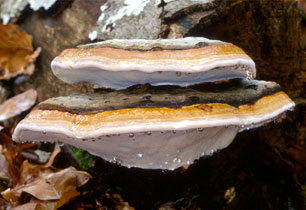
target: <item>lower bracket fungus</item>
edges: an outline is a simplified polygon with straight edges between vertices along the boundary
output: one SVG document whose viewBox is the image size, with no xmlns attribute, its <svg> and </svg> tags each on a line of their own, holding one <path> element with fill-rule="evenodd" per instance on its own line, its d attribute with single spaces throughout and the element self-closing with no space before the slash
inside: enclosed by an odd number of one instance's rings
<svg viewBox="0 0 306 210">
<path fill-rule="evenodd" d="M 112 92 L 102 95 L 98 93 L 52 98 L 41 103 L 22 121 L 18 125 L 14 133 L 14 140 L 31 141 L 45 141 L 54 142 L 59 140 L 63 142 L 81 148 L 110 162 L 117 162 L 124 166 L 157 169 L 174 169 L 193 162 L 202 156 L 211 154 L 215 151 L 227 147 L 239 131 L 259 126 L 275 119 L 286 110 L 293 108 L 294 104 L 286 94 L 280 91 L 280 87 L 276 83 L 261 81 L 241 79 L 236 79 L 217 84 L 213 83 L 199 85 L 192 88 L 181 88 L 172 86 L 150 87 L 143 93 L 135 93 L 138 91 L 126 90 Z"/>
<path fill-rule="evenodd" d="M 113 40 L 81 46 L 77 49 L 66 49 L 52 61 L 51 66 L 54 74 L 65 82 L 72 83 L 82 81 L 92 82 L 101 86 L 122 89 L 133 85 L 149 83 L 156 86 L 147 86 L 143 91 L 135 86 L 127 89 L 104 93 L 82 94 L 48 99 L 35 107 L 27 117 L 18 124 L 14 132 L 13 139 L 17 141 L 47 141 L 52 142 L 59 141 L 76 146 L 111 162 L 116 162 L 128 167 L 136 167 L 150 169 L 166 169 L 173 170 L 184 165 L 189 165 L 202 156 L 211 155 L 214 151 L 222 149 L 229 145 L 240 131 L 260 126 L 276 119 L 295 106 L 292 100 L 273 82 L 250 80 L 255 77 L 255 63 L 239 48 L 229 43 L 201 38 L 185 38 L 165 40 Z"/>
</svg>

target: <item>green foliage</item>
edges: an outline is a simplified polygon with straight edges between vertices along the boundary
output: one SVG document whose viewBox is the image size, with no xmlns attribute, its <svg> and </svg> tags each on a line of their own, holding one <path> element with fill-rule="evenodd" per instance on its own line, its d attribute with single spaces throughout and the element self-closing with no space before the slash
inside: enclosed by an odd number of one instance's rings
<svg viewBox="0 0 306 210">
<path fill-rule="evenodd" d="M 79 161 L 80 166 L 82 170 L 88 171 L 91 167 L 90 164 L 92 160 L 92 158 L 91 154 L 86 151 L 84 151 L 80 149 L 72 147 L 72 150 L 74 155 Z"/>
<path fill-rule="evenodd" d="M 299 14 L 302 19 L 306 20 L 306 13 L 300 9 L 299 10 Z"/>
</svg>

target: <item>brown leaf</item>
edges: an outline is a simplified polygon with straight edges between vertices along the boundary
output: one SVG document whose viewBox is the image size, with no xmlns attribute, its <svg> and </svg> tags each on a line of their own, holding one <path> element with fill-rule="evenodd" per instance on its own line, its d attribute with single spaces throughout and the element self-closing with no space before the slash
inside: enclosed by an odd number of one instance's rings
<svg viewBox="0 0 306 210">
<path fill-rule="evenodd" d="M 108 199 L 112 200 L 114 204 L 114 209 L 119 210 L 134 210 L 134 207 L 130 206 L 128 202 L 124 201 L 120 195 L 115 193 L 113 194 L 109 194 L 107 193 L 106 195 Z"/>
<path fill-rule="evenodd" d="M 4 209 L 11 209 L 11 204 L 2 198 L 0 198 L 0 208 L 1 210 Z"/>
<path fill-rule="evenodd" d="M 36 210 L 37 208 L 38 203 L 34 202 L 29 202 L 31 203 L 27 203 L 13 208 L 10 210 Z"/>
<path fill-rule="evenodd" d="M 9 185 L 10 181 L 11 183 L 8 171 L 8 162 L 7 162 L 5 157 L 2 152 L 3 151 L 3 147 L 4 146 L 0 145 L 0 180 L 5 180 Z"/>
<path fill-rule="evenodd" d="M 15 96 L 7 100 L 2 104 L 0 106 L 0 122 L 2 119 L 2 121 L 18 115 L 24 111 L 25 111 L 31 108 L 35 103 L 37 98 L 37 94 L 36 90 L 32 89 L 29 90 L 21 94 Z"/>
<path fill-rule="evenodd" d="M 50 209 L 57 209 L 62 206 L 66 203 L 67 203 L 71 200 L 78 196 L 80 193 L 75 190 L 76 189 L 72 189 L 62 194 L 61 198 L 57 201 L 49 201 L 39 202 L 38 210 L 39 209 L 43 209 L 41 210 Z"/>
<path fill-rule="evenodd" d="M 43 167 L 42 165 L 32 164 L 25 160 L 22 165 L 20 169 L 20 176 L 18 184 L 18 186 L 23 186 L 32 182 L 36 179 L 43 175 L 44 173 L 49 174 L 55 171 L 51 170 L 53 169 Z"/>
<path fill-rule="evenodd" d="M 8 79 L 22 73 L 24 74 L 31 75 L 35 68 L 34 63 L 39 54 L 40 54 L 41 48 L 37 48 L 35 52 L 32 46 L 32 41 L 30 35 L 29 35 L 17 25 L 13 24 L 9 24 L 5 25 L 0 24 L 0 79 Z"/>
<path fill-rule="evenodd" d="M 167 202 L 161 205 L 158 209 L 159 210 L 173 210 L 176 209 L 172 206 L 174 206 L 174 203 L 172 201 L 168 201 L 170 202 Z"/>
<path fill-rule="evenodd" d="M 20 183 L 12 189 L 8 189 L 0 194 L 7 200 L 11 202 L 13 206 L 16 206 L 24 204 L 19 200 L 24 192 L 32 196 L 30 203 L 36 203 L 35 209 L 56 209 L 73 199 L 80 194 L 76 189 L 76 188 L 85 184 L 91 177 L 87 172 L 79 171 L 72 167 L 67 168 L 57 172 L 55 172 L 50 169 L 40 165 L 31 164 L 26 161 L 25 160 L 21 170 L 21 174 Z"/>
<path fill-rule="evenodd" d="M 11 179 L 13 183 L 13 185 L 17 182 L 19 175 L 19 168 L 22 162 L 20 158 L 21 158 L 20 151 L 19 147 L 15 146 L 13 142 L 12 141 L 11 137 L 4 132 L 2 131 L 0 131 L 0 143 L 3 147 L 2 153 L 5 157 L 6 161 L 8 165 L 8 172 Z"/>
<path fill-rule="evenodd" d="M 3 164 L 7 164 L 7 171 L 9 175 L 10 183 L 14 186 L 21 182 L 20 180 L 21 178 L 26 179 L 22 177 L 25 174 L 30 174 L 28 173 L 24 173 L 21 175 L 22 170 L 26 170 L 21 166 L 25 166 L 23 157 L 22 156 L 22 152 L 26 149 L 27 149 L 36 145 L 36 144 L 31 143 L 23 144 L 16 143 L 12 141 L 11 136 L 12 129 L 9 127 L 7 127 L 0 131 L 0 138 L 1 156 L 2 154 L 5 162 L 5 163 L 1 164 L 2 170 L 6 169 L 5 168 Z"/>
</svg>

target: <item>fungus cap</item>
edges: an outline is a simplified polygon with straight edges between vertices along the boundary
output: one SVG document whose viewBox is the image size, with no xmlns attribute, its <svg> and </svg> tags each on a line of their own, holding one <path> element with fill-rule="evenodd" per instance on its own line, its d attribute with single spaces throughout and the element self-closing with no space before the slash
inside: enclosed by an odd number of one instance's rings
<svg viewBox="0 0 306 210">
<path fill-rule="evenodd" d="M 125 166 L 155 169 L 173 169 L 191 163 L 202 156 L 209 155 L 215 151 L 224 148 L 230 144 L 239 131 L 259 126 L 273 120 L 295 106 L 290 99 L 275 82 L 241 80 L 239 79 L 223 83 L 205 84 L 191 88 L 168 87 L 148 87 L 145 91 L 129 90 L 111 92 L 104 95 L 96 94 L 70 96 L 53 98 L 41 103 L 24 119 L 17 125 L 13 137 L 14 141 L 46 141 L 53 142 L 59 140 L 90 152 L 111 162 L 117 162 Z"/>
<path fill-rule="evenodd" d="M 74 49 L 66 49 L 52 61 L 51 66 L 54 75 L 68 84 L 85 81 L 91 82 L 97 85 L 109 88 L 122 89 L 136 84 L 169 85 L 173 85 L 186 86 L 206 82 L 217 81 L 236 78 L 254 78 L 256 73 L 254 61 L 240 48 L 229 43 L 197 37 L 186 37 L 188 38 L 174 39 L 144 40 L 139 39 L 129 40 L 120 40 L 116 39 L 80 46 Z"/>
</svg>

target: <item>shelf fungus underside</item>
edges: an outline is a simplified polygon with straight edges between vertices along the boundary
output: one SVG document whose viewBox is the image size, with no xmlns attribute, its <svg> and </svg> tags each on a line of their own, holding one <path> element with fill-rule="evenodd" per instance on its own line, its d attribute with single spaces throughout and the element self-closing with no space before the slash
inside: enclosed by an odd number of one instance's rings
<svg viewBox="0 0 306 210">
<path fill-rule="evenodd" d="M 167 85 L 172 85 L 187 86 L 204 82 L 209 82 L 239 78 L 245 78 L 254 79 L 256 71 L 254 62 L 242 49 L 232 44 L 220 41 L 197 37 L 187 37 L 189 38 L 175 39 L 145 40 L 110 40 L 87 45 L 83 45 L 73 49 L 66 49 L 52 61 L 51 66 L 54 75 L 69 84 L 85 81 L 108 88 L 123 89 L 136 84 Z"/>
<path fill-rule="evenodd" d="M 102 94 L 96 93 L 53 98 L 46 100 L 35 107 L 28 116 L 19 123 L 15 130 L 13 137 L 15 141 L 45 141 L 54 142 L 59 140 L 65 143 L 81 148 L 110 162 L 117 162 L 125 166 L 155 169 L 167 169 L 171 170 L 193 162 L 202 156 L 208 155 L 229 145 L 239 131 L 259 126 L 274 120 L 281 116 L 284 112 L 293 108 L 294 104 L 276 83 L 243 79 L 235 79 L 216 83 L 205 83 L 187 88 L 175 86 L 160 86 L 156 87 L 146 86 L 146 91 L 141 91 L 137 88 L 106 93 Z"/>
</svg>

